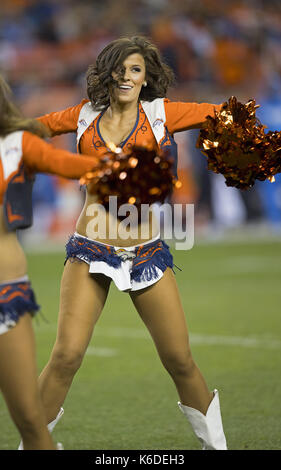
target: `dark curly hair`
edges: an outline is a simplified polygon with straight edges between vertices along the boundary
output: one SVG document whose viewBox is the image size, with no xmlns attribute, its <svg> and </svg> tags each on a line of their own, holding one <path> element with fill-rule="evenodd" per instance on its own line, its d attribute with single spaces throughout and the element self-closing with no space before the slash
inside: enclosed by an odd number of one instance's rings
<svg viewBox="0 0 281 470">
<path fill-rule="evenodd" d="M 155 45 L 150 42 L 147 38 L 139 36 L 135 36 L 130 38 L 125 37 L 113 41 L 106 46 L 98 56 L 95 64 L 89 66 L 86 76 L 87 82 L 87 93 L 94 109 L 99 110 L 110 105 L 110 101 L 109 86 L 115 82 L 112 76 L 112 72 L 114 71 L 121 75 L 124 73 L 123 68 L 123 62 L 131 54 L 139 53 L 144 58 L 146 69 L 146 76 L 147 86 L 142 88 L 139 99 L 146 101 L 152 101 L 156 98 L 165 97 L 169 86 L 174 82 L 174 74 L 171 68 L 163 62 L 159 51 Z"/>
</svg>

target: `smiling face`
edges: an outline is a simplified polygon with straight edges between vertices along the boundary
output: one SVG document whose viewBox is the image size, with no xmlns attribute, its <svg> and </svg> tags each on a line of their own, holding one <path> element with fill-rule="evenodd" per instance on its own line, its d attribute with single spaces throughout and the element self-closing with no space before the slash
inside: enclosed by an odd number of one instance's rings
<svg viewBox="0 0 281 470">
<path fill-rule="evenodd" d="M 112 72 L 112 77 L 116 82 L 116 86 L 112 87 L 110 91 L 112 96 L 113 100 L 121 104 L 137 103 L 141 90 L 141 89 L 144 84 L 146 71 L 144 58 L 141 54 L 135 53 L 130 55 L 124 60 L 122 68 L 118 70 Z"/>
</svg>

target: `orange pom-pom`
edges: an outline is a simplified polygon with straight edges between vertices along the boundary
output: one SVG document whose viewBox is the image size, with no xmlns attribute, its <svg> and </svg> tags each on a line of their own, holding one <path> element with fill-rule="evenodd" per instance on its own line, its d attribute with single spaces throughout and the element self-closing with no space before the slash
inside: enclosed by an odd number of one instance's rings
<svg viewBox="0 0 281 470">
<path fill-rule="evenodd" d="M 108 144 L 109 151 L 105 155 L 101 161 L 99 166 L 95 171 L 87 173 L 80 181 L 81 184 L 86 184 L 89 192 L 97 196 L 97 201 L 106 207 L 108 206 L 109 196 L 117 196 L 117 203 L 118 207 L 123 204 L 134 204 L 139 210 L 141 204 L 152 204 L 156 202 L 163 203 L 170 195 L 177 182 L 173 173 L 173 162 L 169 155 L 160 151 L 156 152 L 153 148 L 133 146 L 129 153 L 124 153 L 117 148 L 112 144 Z"/>
<path fill-rule="evenodd" d="M 242 189 L 247 189 L 253 186 L 256 180 L 272 179 L 273 175 L 281 171 L 281 139 L 280 132 L 271 132 L 265 133 L 266 126 L 262 125 L 256 117 L 255 114 L 257 107 L 254 100 L 250 100 L 245 104 L 239 103 L 235 97 L 231 97 L 228 102 L 224 103 L 220 111 L 215 113 L 215 117 L 208 116 L 205 127 L 201 129 L 197 143 L 197 147 L 201 149 L 202 153 L 207 156 L 209 169 L 224 176 L 226 181 L 226 185 L 236 187 Z"/>
</svg>

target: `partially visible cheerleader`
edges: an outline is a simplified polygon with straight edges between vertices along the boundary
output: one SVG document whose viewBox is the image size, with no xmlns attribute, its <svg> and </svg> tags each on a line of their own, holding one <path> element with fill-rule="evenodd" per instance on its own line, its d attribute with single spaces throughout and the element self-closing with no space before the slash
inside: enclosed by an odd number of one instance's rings
<svg viewBox="0 0 281 470">
<path fill-rule="evenodd" d="M 25 255 L 17 237 L 17 230 L 29 227 L 32 223 L 32 207 L 31 198 L 34 173 L 41 172 L 55 174 L 76 180 L 95 167 L 97 162 L 95 156 L 78 158 L 72 153 L 57 149 L 45 142 L 43 138 L 48 136 L 48 132 L 44 125 L 35 120 L 24 118 L 13 102 L 10 87 L 0 75 L 0 387 L 12 418 L 22 438 L 24 450 L 57 450 L 47 427 L 45 413 L 40 397 L 37 378 L 35 341 L 32 320 L 39 308 L 27 274 L 27 263 Z M 2 440 L 6 437 L 2 434 Z"/>
</svg>

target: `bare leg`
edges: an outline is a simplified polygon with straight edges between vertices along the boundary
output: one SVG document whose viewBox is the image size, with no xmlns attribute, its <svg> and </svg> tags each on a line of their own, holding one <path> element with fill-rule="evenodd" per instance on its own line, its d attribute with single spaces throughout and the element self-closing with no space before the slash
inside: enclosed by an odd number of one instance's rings
<svg viewBox="0 0 281 470">
<path fill-rule="evenodd" d="M 77 261 L 73 262 L 67 261 L 61 283 L 60 313 L 59 314 L 57 338 L 49 361 L 43 370 L 39 378 L 39 386 L 42 399 L 46 412 L 48 424 L 55 418 L 63 403 L 73 380 L 74 376 L 81 364 L 85 353 L 93 332 L 94 327 L 101 313 L 107 297 L 110 285 L 110 279 L 102 275 L 90 275 L 87 263 Z"/>
<path fill-rule="evenodd" d="M 0 336 L 0 356 L 2 359 L 0 362 L 0 387 L 3 394 L 12 418 L 20 433 L 23 441 L 24 450 L 55 450 L 55 446 L 47 429 L 46 419 L 39 392 L 37 377 L 36 359 L 35 342 L 31 316 L 26 314 L 19 319 L 16 326 L 6 333 Z"/>
<path fill-rule="evenodd" d="M 186 321 L 175 278 L 172 270 L 168 268 L 161 279 L 153 285 L 145 289 L 139 291 L 131 292 L 131 297 L 136 308 L 140 316 L 150 332 L 162 362 L 174 381 L 182 404 L 196 409 L 205 414 L 214 395 L 209 391 L 206 383 L 199 369 L 193 359 L 190 348 Z"/>
</svg>

